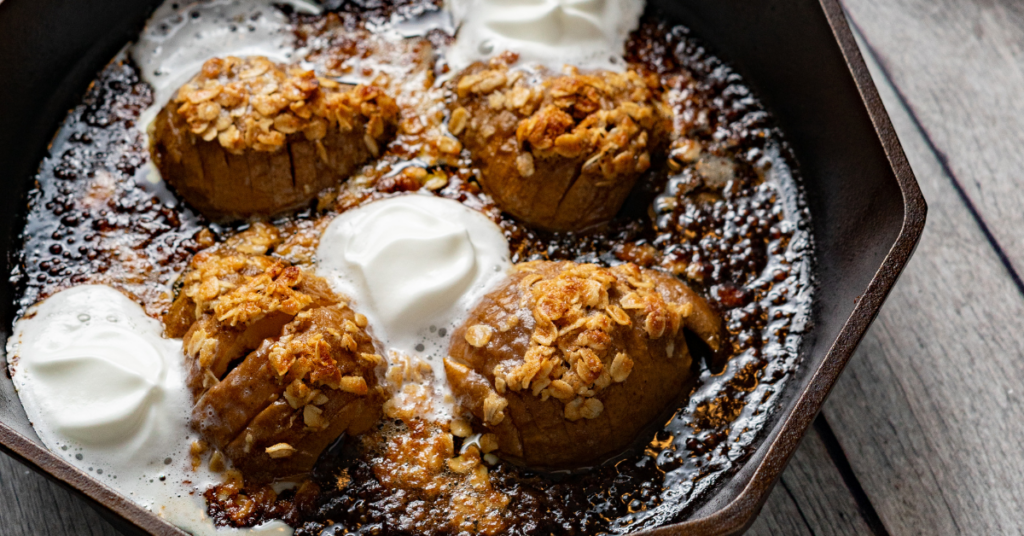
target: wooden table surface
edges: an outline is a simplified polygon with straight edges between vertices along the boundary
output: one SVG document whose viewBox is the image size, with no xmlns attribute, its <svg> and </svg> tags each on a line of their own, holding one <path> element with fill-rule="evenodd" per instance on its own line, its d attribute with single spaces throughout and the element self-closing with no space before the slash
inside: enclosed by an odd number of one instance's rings
<svg viewBox="0 0 1024 536">
<path fill-rule="evenodd" d="M 758 535 L 925 534 L 1006 534 L 1022 532 L 1024 519 L 1024 334 L 1017 328 L 1024 311 L 1024 135 L 1024 2 L 1013 0 L 843 0 L 882 97 L 929 205 L 928 224 L 916 253 L 749 533 Z M 0 535 L 118 535 L 115 530 L 73 495 L 0 454 Z"/>
</svg>

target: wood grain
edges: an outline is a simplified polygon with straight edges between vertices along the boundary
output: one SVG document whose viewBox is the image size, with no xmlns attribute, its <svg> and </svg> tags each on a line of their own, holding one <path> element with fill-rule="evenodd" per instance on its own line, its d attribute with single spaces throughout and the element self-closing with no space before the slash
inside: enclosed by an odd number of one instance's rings
<svg viewBox="0 0 1024 536">
<path fill-rule="evenodd" d="M 823 409 L 858 479 L 891 534 L 1006 534 L 1019 532 L 1024 505 L 1024 433 L 1021 395 L 1024 382 L 1024 340 L 1016 327 L 1024 316 L 1024 300 L 995 247 L 988 241 L 954 183 L 877 66 L 872 66 L 878 87 L 929 204 L 929 222 L 915 255 Z M 908 18 L 935 16 L 934 10 L 951 9 L 949 2 L 931 2 L 935 8 L 913 10 L 914 0 L 884 0 L 907 9 L 878 9 L 874 0 L 848 0 L 855 14 L 886 14 L 893 20 L 860 19 L 871 35 L 897 30 L 899 24 L 916 25 Z M 1009 143 L 996 138 L 1013 135 L 1003 130 L 972 129 L 974 119 L 955 113 L 942 120 L 944 130 L 961 126 L 962 148 Z M 951 78 L 933 83 L 929 99 L 950 91 Z M 932 54 L 946 49 L 920 42 L 904 43 Z M 970 89 L 969 77 L 964 75 L 954 87 Z M 951 157 L 950 166 L 970 166 L 961 159 Z M 963 16 L 954 10 L 944 15 L 951 20 Z M 1019 158 L 1019 153 L 1002 157 L 1008 161 Z M 956 26 L 964 22 L 947 20 L 943 24 Z"/>
<path fill-rule="evenodd" d="M 7 536 L 117 536 L 121 534 L 83 502 L 67 491 L 5 455 L 0 454 L 0 534 Z"/>
<path fill-rule="evenodd" d="M 833 461 L 818 430 L 820 422 L 807 433 L 782 476 L 770 495 L 757 519 L 747 532 L 747 536 L 798 535 L 837 536 L 851 535 L 862 536 L 873 532 Z"/>
<path fill-rule="evenodd" d="M 827 450 L 817 425 L 807 434 L 770 496 L 758 518 L 748 531 L 747 536 L 796 535 L 808 534 L 820 536 L 865 535 L 873 533 Z"/>
<path fill-rule="evenodd" d="M 778 535 L 809 536 L 814 534 L 806 522 L 802 517 L 793 497 L 783 486 L 777 485 L 764 505 L 761 513 L 755 522 L 748 530 L 747 536 L 769 536 Z"/>
<path fill-rule="evenodd" d="M 827 450 L 817 425 L 804 438 L 800 447 L 784 472 L 775 492 L 781 487 L 790 494 L 801 515 L 813 534 L 821 536 L 865 535 L 873 532 Z"/>
<path fill-rule="evenodd" d="M 1024 271 L 1024 176 L 1024 152 L 1019 149 L 1024 136 L 1024 31 L 1024 3 L 1017 0 L 846 0 L 844 4 L 852 19 L 878 54 L 880 64 L 889 74 L 962 189 L 1018 273 Z"/>
</svg>

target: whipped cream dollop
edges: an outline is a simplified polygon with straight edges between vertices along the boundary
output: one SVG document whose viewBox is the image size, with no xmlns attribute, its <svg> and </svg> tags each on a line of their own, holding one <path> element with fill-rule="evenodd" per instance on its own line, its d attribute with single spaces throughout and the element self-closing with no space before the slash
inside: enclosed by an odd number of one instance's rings
<svg viewBox="0 0 1024 536">
<path fill-rule="evenodd" d="M 180 375 L 169 370 L 182 359 L 180 342 L 162 338 L 162 323 L 145 315 L 141 307 L 114 289 L 98 285 L 86 285 L 62 291 L 34 307 L 16 326 L 9 353 L 15 360 L 14 379 L 29 417 L 40 426 L 40 436 L 49 443 L 69 441 L 126 462 L 164 450 L 163 445 L 180 442 L 182 429 L 163 425 L 168 422 L 181 422 L 189 409 L 188 396 Z"/>
<path fill-rule="evenodd" d="M 193 473 L 188 448 L 196 437 L 188 425 L 192 399 L 185 385 L 181 341 L 162 337 L 163 323 L 147 316 L 141 306 L 114 289 L 103 285 L 86 285 L 64 290 L 33 306 L 16 324 L 7 349 L 13 379 L 24 408 L 38 436 L 49 449 L 106 483 L 137 503 L 198 536 L 242 532 L 217 530 L 206 513 L 202 492 L 220 479 L 202 468 Z M 258 534 L 290 535 L 293 531 L 284 523 L 276 522 L 259 527 Z"/>
<path fill-rule="evenodd" d="M 606 69 L 622 71 L 626 65 L 623 57 L 625 44 L 630 32 L 637 28 L 645 4 L 643 0 L 448 0 L 447 5 L 458 28 L 455 41 L 447 55 L 448 62 L 458 71 L 476 61 L 483 61 L 505 51 L 518 52 L 522 64 L 538 64 L 560 71 L 564 65 L 573 65 L 585 69 Z"/>
<path fill-rule="evenodd" d="M 511 266 L 508 244 L 499 227 L 484 215 L 455 201 L 426 194 L 411 194 L 378 201 L 344 213 L 335 218 L 324 231 L 317 251 L 318 273 L 327 279 L 336 291 L 351 298 L 355 309 L 368 317 L 371 331 L 389 350 L 423 358 L 432 364 L 436 377 L 444 379 L 442 361 L 447 352 L 449 335 L 466 317 L 470 308 L 505 278 Z"/>
</svg>

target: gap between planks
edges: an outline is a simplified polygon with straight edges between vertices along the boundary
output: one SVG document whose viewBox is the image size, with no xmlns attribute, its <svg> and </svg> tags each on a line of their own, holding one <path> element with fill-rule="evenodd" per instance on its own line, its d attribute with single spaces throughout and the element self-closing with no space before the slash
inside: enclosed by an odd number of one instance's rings
<svg viewBox="0 0 1024 536">
<path fill-rule="evenodd" d="M 751 536 L 801 534 L 829 536 L 874 534 L 884 536 L 888 534 L 878 521 L 878 517 L 862 490 L 858 498 L 859 485 L 851 471 L 844 475 L 841 467 L 849 467 L 839 446 L 828 444 L 835 441 L 827 422 L 820 415 L 804 438 L 766 503 L 760 515 L 748 532 Z"/>
</svg>

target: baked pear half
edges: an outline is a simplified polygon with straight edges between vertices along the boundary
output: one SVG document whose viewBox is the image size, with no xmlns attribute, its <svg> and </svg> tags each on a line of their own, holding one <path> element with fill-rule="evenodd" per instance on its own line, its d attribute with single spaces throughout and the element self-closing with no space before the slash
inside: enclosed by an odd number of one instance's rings
<svg viewBox="0 0 1024 536">
<path fill-rule="evenodd" d="M 671 275 L 626 264 L 609 268 L 570 262 L 537 261 L 518 265 L 506 283 L 485 297 L 472 311 L 467 322 L 454 332 L 445 370 L 459 407 L 479 426 L 496 435 L 501 456 L 513 462 L 540 469 L 577 468 L 595 464 L 626 449 L 643 429 L 683 396 L 693 363 L 684 332 L 691 330 L 715 351 L 724 344 L 721 320 L 704 299 Z"/>
</svg>

